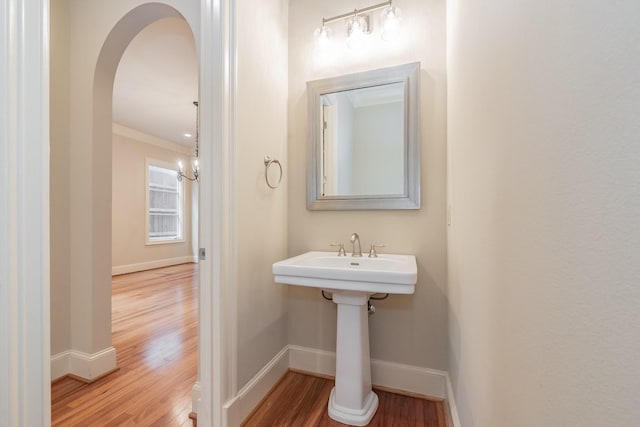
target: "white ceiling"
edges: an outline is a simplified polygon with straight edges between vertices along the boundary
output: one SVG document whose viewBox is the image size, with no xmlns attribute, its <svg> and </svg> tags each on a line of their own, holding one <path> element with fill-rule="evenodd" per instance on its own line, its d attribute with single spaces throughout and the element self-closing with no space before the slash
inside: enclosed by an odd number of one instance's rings
<svg viewBox="0 0 640 427">
<path fill-rule="evenodd" d="M 113 122 L 167 140 L 190 146 L 195 144 L 195 137 L 185 137 L 184 133 L 195 135 L 196 119 L 196 108 L 192 102 L 197 100 L 198 90 L 198 69 L 195 42 L 190 28 L 184 20 L 179 18 L 168 18 L 156 22 L 147 27 L 134 38 L 123 54 L 116 73 L 113 95 Z"/>
</svg>

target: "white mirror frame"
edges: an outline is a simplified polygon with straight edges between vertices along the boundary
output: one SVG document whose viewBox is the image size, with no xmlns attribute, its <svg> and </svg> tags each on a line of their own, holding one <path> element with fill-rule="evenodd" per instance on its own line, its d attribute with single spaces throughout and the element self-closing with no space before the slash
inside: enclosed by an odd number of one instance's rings
<svg viewBox="0 0 640 427">
<path fill-rule="evenodd" d="M 420 62 L 402 65 L 307 82 L 308 117 L 307 164 L 307 210 L 373 210 L 420 209 L 420 166 L 421 160 L 419 92 Z M 405 149 L 405 160 L 404 193 L 395 195 L 342 195 L 322 196 L 320 159 L 322 154 L 321 98 L 324 94 L 395 83 L 404 83 L 405 121 L 404 143 Z"/>
</svg>

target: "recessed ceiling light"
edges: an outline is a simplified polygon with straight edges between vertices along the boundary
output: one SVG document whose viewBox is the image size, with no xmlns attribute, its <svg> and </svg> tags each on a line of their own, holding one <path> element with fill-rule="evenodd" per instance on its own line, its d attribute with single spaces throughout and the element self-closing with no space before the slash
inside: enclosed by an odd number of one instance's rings
<svg viewBox="0 0 640 427">
<path fill-rule="evenodd" d="M 190 138 L 194 136 L 190 133 L 184 133 L 183 135 L 188 138 Z"/>
</svg>

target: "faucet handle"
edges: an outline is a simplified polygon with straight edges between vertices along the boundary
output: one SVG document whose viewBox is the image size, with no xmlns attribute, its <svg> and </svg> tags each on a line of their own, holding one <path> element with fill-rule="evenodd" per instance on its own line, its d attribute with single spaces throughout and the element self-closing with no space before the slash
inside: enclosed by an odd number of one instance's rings
<svg viewBox="0 0 640 427">
<path fill-rule="evenodd" d="M 339 247 L 338 252 L 338 256 L 346 256 L 346 252 L 343 243 L 331 243 L 330 246 L 337 246 Z"/>
<path fill-rule="evenodd" d="M 378 257 L 378 255 L 375 248 L 378 247 L 384 247 L 387 245 L 383 244 L 371 244 L 371 246 L 370 251 L 368 256 L 373 258 Z"/>
</svg>

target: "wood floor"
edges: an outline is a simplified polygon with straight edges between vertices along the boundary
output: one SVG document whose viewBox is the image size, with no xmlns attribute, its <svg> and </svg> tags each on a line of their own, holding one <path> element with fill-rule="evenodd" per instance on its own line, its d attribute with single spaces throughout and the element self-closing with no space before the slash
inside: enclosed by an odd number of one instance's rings
<svg viewBox="0 0 640 427">
<path fill-rule="evenodd" d="M 191 389 L 197 378 L 197 264 L 185 264 L 176 266 L 113 277 L 112 320 L 112 342 L 117 351 L 117 363 L 119 370 L 91 384 L 86 384 L 70 378 L 65 378 L 52 384 L 52 426 L 192 426 L 188 416 L 191 410 Z"/>
<path fill-rule="evenodd" d="M 191 389 L 197 378 L 197 264 L 186 264 L 113 277 L 112 320 L 112 342 L 117 351 L 119 370 L 91 384 L 87 384 L 70 378 L 65 378 L 52 384 L 52 426 L 152 426 L 191 427 L 193 422 L 188 418 L 191 408 Z M 243 425 L 247 427 L 332 427 L 345 426 L 327 417 L 327 403 L 333 381 L 290 371 Z M 379 397 L 379 407 L 369 427 L 446 427 L 443 403 L 376 390 Z"/>
<path fill-rule="evenodd" d="M 302 374 L 290 371 L 246 421 L 242 426 L 247 427 L 341 427 L 345 425 L 329 418 L 327 411 L 327 405 L 330 392 L 334 384 L 332 380 Z M 379 400 L 379 407 L 368 427 L 446 427 L 445 411 L 443 402 L 399 395 L 380 390 L 376 390 Z"/>
</svg>

